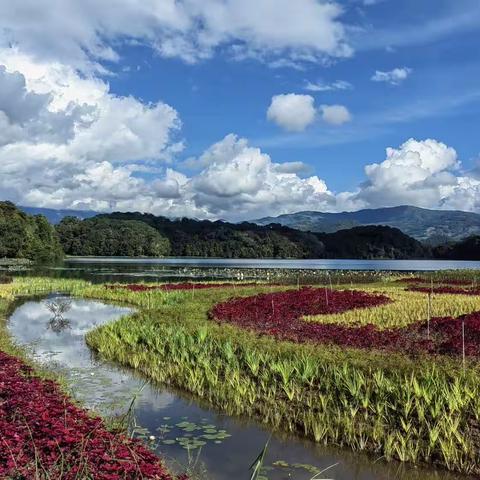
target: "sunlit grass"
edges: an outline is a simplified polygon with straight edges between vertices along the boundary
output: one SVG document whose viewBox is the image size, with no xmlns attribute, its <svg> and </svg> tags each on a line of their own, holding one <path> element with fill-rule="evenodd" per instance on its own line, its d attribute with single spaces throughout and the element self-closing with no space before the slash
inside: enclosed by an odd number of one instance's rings
<svg viewBox="0 0 480 480">
<path fill-rule="evenodd" d="M 272 427 L 301 434 L 319 443 L 349 447 L 354 450 L 374 452 L 378 456 L 416 463 L 427 462 L 465 473 L 480 473 L 479 451 L 480 401 L 480 370 L 477 360 L 468 360 L 464 369 L 457 359 L 426 356 L 408 357 L 398 354 L 339 348 L 325 345 L 294 344 L 256 335 L 231 325 L 220 325 L 209 319 L 208 313 L 215 304 L 236 296 L 246 296 L 297 287 L 271 287 L 265 285 L 196 291 L 165 291 L 133 292 L 114 290 L 80 281 L 40 279 L 23 279 L 0 287 L 0 298 L 7 303 L 16 296 L 61 291 L 78 296 L 125 303 L 137 307 L 138 312 L 96 329 L 87 335 L 87 343 L 106 358 L 137 369 L 151 379 L 187 390 L 229 414 L 253 416 Z M 368 291 L 384 292 L 395 301 L 389 305 L 321 317 L 321 321 L 352 323 L 374 323 L 380 327 L 402 326 L 427 318 L 427 295 L 416 292 L 403 292 L 404 285 L 383 281 L 374 285 L 348 286 Z M 431 316 L 456 315 L 480 309 L 480 301 L 475 297 L 448 295 L 433 296 Z"/>
<path fill-rule="evenodd" d="M 410 324 L 427 320 L 429 313 L 429 301 L 428 294 L 421 292 L 404 291 L 405 284 L 358 285 L 352 287 L 355 289 L 359 289 L 373 293 L 379 293 L 387 295 L 393 303 L 367 308 L 347 311 L 339 314 L 333 314 L 310 316 L 305 317 L 305 321 L 313 321 L 323 323 L 329 323 L 353 325 L 360 325 L 373 324 L 380 328 L 391 328 L 404 327 Z M 464 314 L 480 311 L 480 296 L 470 296 L 450 294 L 432 294 L 430 302 L 430 317 L 457 317 Z"/>
</svg>

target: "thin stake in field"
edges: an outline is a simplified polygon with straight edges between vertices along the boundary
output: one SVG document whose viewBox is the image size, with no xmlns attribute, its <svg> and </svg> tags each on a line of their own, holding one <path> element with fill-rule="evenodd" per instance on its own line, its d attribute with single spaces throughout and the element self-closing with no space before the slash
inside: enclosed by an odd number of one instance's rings
<svg viewBox="0 0 480 480">
<path fill-rule="evenodd" d="M 427 312 L 427 338 L 430 339 L 430 323 L 431 319 L 432 303 L 432 293 L 430 292 L 428 293 Z"/>
</svg>

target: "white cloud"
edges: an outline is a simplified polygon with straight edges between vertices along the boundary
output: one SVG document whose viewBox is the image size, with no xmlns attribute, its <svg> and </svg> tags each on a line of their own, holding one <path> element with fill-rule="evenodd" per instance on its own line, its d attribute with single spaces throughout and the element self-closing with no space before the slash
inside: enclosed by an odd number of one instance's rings
<svg viewBox="0 0 480 480">
<path fill-rule="evenodd" d="M 420 141 L 409 139 L 397 149 L 393 148 L 386 148 L 386 158 L 383 162 L 370 164 L 365 167 L 367 179 L 358 191 L 349 195 L 351 201 L 358 207 L 364 207 L 391 206 L 405 204 L 414 205 L 429 208 L 456 208 L 464 210 L 478 210 L 480 206 L 480 181 L 471 176 L 459 173 L 461 165 L 454 149 L 434 139 Z"/>
<path fill-rule="evenodd" d="M 305 130 L 308 126 L 314 122 L 316 116 L 316 112 L 314 104 L 314 98 L 309 95 L 302 95 L 290 93 L 290 94 L 277 95 L 273 97 L 267 112 L 267 118 L 281 127 L 289 131 L 299 132 Z"/>
<path fill-rule="evenodd" d="M 181 149 L 181 143 L 173 141 L 181 125 L 177 112 L 171 107 L 161 102 L 146 105 L 132 97 L 122 97 L 111 94 L 106 84 L 96 78 L 81 76 L 72 68 L 64 65 L 39 62 L 12 49 L 0 49 L 0 91 L 0 123 L 3 127 L 0 136 L 0 196 L 20 202 L 40 206 L 69 206 L 107 209 L 118 201 L 127 198 L 132 199 L 144 189 L 146 183 L 135 176 L 136 164 L 161 164 Z"/>
<path fill-rule="evenodd" d="M 205 152 L 210 164 L 188 183 L 189 194 L 197 206 L 205 209 L 215 216 L 242 219 L 267 215 L 272 212 L 279 213 L 311 207 L 325 206 L 333 199 L 325 183 L 316 176 L 301 179 L 294 170 L 300 168 L 299 164 L 282 164 L 274 163 L 269 156 L 257 148 L 251 147 L 244 139 L 240 139 L 234 135 L 229 135 Z"/>
<path fill-rule="evenodd" d="M 397 86 L 407 79 L 410 74 L 412 73 L 412 69 L 405 67 L 400 68 L 395 68 L 390 71 L 376 71 L 374 75 L 371 77 L 371 81 L 388 83 L 392 85 Z"/>
<path fill-rule="evenodd" d="M 346 81 L 338 80 L 331 83 L 327 83 L 320 81 L 314 83 L 309 81 L 305 82 L 305 90 L 315 92 L 322 92 L 338 90 L 349 90 L 353 89 L 353 85 Z"/>
<path fill-rule="evenodd" d="M 352 120 L 352 116 L 348 109 L 344 106 L 340 105 L 321 105 L 322 119 L 330 125 L 339 126 L 349 122 Z"/>
<path fill-rule="evenodd" d="M 321 2 L 317 0 L 261 0 L 150 0 L 139 2 L 128 0 L 53 0 L 22 0 L 22 6 L 13 9 L 10 2 L 0 2 L 0 16 L 3 28 L 0 34 L 0 45 L 14 44 L 38 60 L 67 63 L 83 69 L 103 69 L 97 62 L 118 61 L 118 52 L 113 48 L 123 42 L 134 41 L 149 46 L 165 57 L 176 57 L 188 62 L 195 62 L 212 56 L 217 49 L 231 45 L 241 48 L 244 56 L 262 58 L 285 57 L 297 61 L 317 62 L 325 57 L 342 57 L 351 55 L 352 51 L 347 42 L 344 26 L 341 22 L 342 8 L 334 2 Z"/>
</svg>

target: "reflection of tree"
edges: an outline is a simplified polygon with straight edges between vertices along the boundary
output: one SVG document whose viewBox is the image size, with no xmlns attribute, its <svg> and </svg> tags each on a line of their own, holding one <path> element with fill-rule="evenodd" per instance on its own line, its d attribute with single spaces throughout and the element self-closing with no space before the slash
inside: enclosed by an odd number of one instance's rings
<svg viewBox="0 0 480 480">
<path fill-rule="evenodd" d="M 70 320 L 66 319 L 62 317 L 54 317 L 49 320 L 48 325 L 48 326 L 53 332 L 58 333 L 59 333 L 68 328 L 70 328 L 71 324 Z"/>
<path fill-rule="evenodd" d="M 71 323 L 69 319 L 64 318 L 64 314 L 71 308 L 72 303 L 69 298 L 59 297 L 54 299 L 46 301 L 45 304 L 47 308 L 53 315 L 48 324 L 49 328 L 56 333 L 60 333 L 67 328 L 70 328 Z"/>
</svg>

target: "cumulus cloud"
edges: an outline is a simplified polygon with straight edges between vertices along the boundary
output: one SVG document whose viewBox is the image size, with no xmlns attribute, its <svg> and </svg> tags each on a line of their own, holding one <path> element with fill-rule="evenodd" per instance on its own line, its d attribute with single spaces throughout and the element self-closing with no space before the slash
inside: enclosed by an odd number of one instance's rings
<svg viewBox="0 0 480 480">
<path fill-rule="evenodd" d="M 323 92 L 339 90 L 349 90 L 353 89 L 353 85 L 346 81 L 338 80 L 330 83 L 326 83 L 321 81 L 314 82 L 306 81 L 304 89 L 312 92 Z"/>
<path fill-rule="evenodd" d="M 151 47 L 162 56 L 180 58 L 187 62 L 195 62 L 212 56 L 217 49 L 234 45 L 243 56 L 261 58 L 286 57 L 296 61 L 307 61 L 316 62 L 326 57 L 342 57 L 351 55 L 352 50 L 347 41 L 345 28 L 341 20 L 343 10 L 337 3 L 314 0 L 274 0 L 172 0 L 133 2 L 129 0 L 108 0 L 100 2 L 89 0 L 57 0 L 53 2 L 45 0 L 23 0 L 21 8 L 12 8 L 10 2 L 0 2 L 0 13 L 3 28 L 0 34 L 0 41 L 3 45 L 14 44 L 43 61 L 58 61 L 84 68 L 103 69 L 98 62 L 118 60 L 119 55 L 112 45 L 127 41 L 135 41 Z"/>
<path fill-rule="evenodd" d="M 96 78 L 79 75 L 73 68 L 64 65 L 39 62 L 12 49 L 0 49 L 0 63 L 4 65 L 0 70 L 0 123 L 3 127 L 0 136 L 0 196 L 16 201 L 39 206 L 69 206 L 107 209 L 117 201 L 132 197 L 144 188 L 144 182 L 135 176 L 136 162 L 158 164 L 168 159 L 181 149 L 182 143 L 174 141 L 181 124 L 176 111 L 162 102 L 144 104 L 132 97 L 122 97 L 111 94 L 106 84 Z"/>
<path fill-rule="evenodd" d="M 282 128 L 289 131 L 297 132 L 305 130 L 308 126 L 314 122 L 316 115 L 316 110 L 314 104 L 314 98 L 309 95 L 303 95 L 291 93 L 289 94 L 283 94 L 272 97 L 271 103 L 267 111 L 267 118 Z"/>
<path fill-rule="evenodd" d="M 349 194 L 350 200 L 358 207 L 393 206 L 403 204 L 409 204 L 429 208 L 456 208 L 464 210 L 478 210 L 479 206 L 480 181 L 471 176 L 461 173 L 461 165 L 454 149 L 437 140 L 431 139 L 421 141 L 410 139 L 398 148 L 386 148 L 386 158 L 383 162 L 370 164 L 365 167 L 366 180 L 357 192 Z"/>
<path fill-rule="evenodd" d="M 412 73 L 412 69 L 407 67 L 403 67 L 401 68 L 395 68 L 390 71 L 381 71 L 377 70 L 371 78 L 372 81 L 377 82 L 382 82 L 397 86 L 407 79 L 410 74 Z"/>
<path fill-rule="evenodd" d="M 322 119 L 330 125 L 339 126 L 349 122 L 352 120 L 352 115 L 346 107 L 342 105 L 321 105 Z"/>
<path fill-rule="evenodd" d="M 297 164 L 275 164 L 270 157 L 257 148 L 249 146 L 245 139 L 240 139 L 234 135 L 228 135 L 221 141 L 209 148 L 205 154 L 209 159 L 209 165 L 188 183 L 189 194 L 197 206 L 205 209 L 218 217 L 245 218 L 301 209 L 307 207 L 327 206 L 333 198 L 324 181 L 315 176 L 301 178 L 296 171 L 301 165 Z"/>
</svg>

